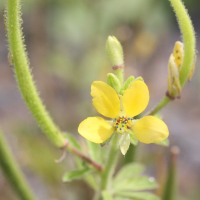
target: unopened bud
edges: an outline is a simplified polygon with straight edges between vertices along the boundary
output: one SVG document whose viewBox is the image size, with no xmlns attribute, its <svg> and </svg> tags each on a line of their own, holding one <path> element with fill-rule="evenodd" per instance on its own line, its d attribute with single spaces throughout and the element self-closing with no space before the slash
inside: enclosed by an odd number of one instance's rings
<svg viewBox="0 0 200 200">
<path fill-rule="evenodd" d="M 106 81 L 108 85 L 109 85 L 114 88 L 117 93 L 118 95 L 121 89 L 121 85 L 119 80 L 114 74 L 110 73 L 108 73 L 107 76 L 107 81 Z"/>
<path fill-rule="evenodd" d="M 181 89 L 181 87 L 179 77 L 179 69 L 175 61 L 175 59 L 172 53 L 169 60 L 168 69 L 168 89 L 167 96 L 172 99 L 177 98 L 175 97 L 180 97 Z"/>
<path fill-rule="evenodd" d="M 115 70 L 118 69 L 123 68 L 124 63 L 123 58 L 123 50 L 121 45 L 119 41 L 113 36 L 109 36 L 106 43 L 106 50 L 108 57 L 109 60 L 111 64 L 113 69 Z"/>
<path fill-rule="evenodd" d="M 135 77 L 133 76 L 131 76 L 125 81 L 123 89 L 125 90 L 129 88 L 130 84 L 135 80 Z"/>
<path fill-rule="evenodd" d="M 178 41 L 175 43 L 175 45 L 173 51 L 174 61 L 176 64 L 178 68 L 179 71 L 179 73 L 182 65 L 184 54 L 183 45 L 184 44 Z"/>
</svg>

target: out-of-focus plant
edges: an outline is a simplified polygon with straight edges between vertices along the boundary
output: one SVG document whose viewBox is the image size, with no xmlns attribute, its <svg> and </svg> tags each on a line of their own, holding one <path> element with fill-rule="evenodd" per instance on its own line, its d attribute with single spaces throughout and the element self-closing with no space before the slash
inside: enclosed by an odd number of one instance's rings
<svg viewBox="0 0 200 200">
<path fill-rule="evenodd" d="M 21 94 L 27 106 L 41 128 L 46 135 L 54 145 L 63 150 L 63 157 L 56 162 L 62 161 L 66 150 L 72 153 L 75 157 L 77 168 L 63 175 L 63 182 L 67 182 L 77 179 L 83 179 L 95 192 L 94 199 L 115 200 L 129 199 L 156 200 L 160 198 L 152 193 L 144 191 L 157 188 L 158 184 L 154 178 L 141 175 L 144 169 L 143 165 L 139 163 L 133 162 L 123 165 L 116 175 L 115 170 L 117 164 L 119 152 L 118 145 L 123 155 L 125 155 L 130 145 L 137 145 L 139 141 L 145 143 L 154 143 L 166 146 L 170 143 L 167 139 L 169 133 L 166 125 L 160 118 L 162 117 L 158 113 L 165 105 L 174 99 L 180 97 L 181 91 L 186 82 L 190 79 L 194 70 L 195 60 L 195 36 L 193 26 L 185 8 L 180 0 L 170 0 L 176 14 L 183 37 L 183 43 L 180 42 L 176 43 L 174 50 L 169 60 L 168 87 L 167 95 L 164 98 L 154 109 L 140 119 L 139 115 L 146 107 L 149 100 L 149 91 L 144 81 L 141 77 L 135 78 L 131 76 L 124 82 L 124 74 L 125 66 L 123 58 L 123 50 L 121 45 L 115 37 L 108 37 L 106 48 L 109 59 L 115 74 L 109 73 L 107 76 L 107 83 L 99 81 L 92 82 L 91 93 L 93 97 L 93 103 L 98 112 L 107 117 L 114 118 L 110 121 L 99 117 L 88 118 L 81 123 L 78 129 L 79 133 L 87 139 L 87 145 L 90 157 L 85 156 L 83 149 L 74 137 L 68 133 L 62 132 L 54 122 L 48 113 L 41 100 L 36 89 L 30 69 L 21 26 L 22 22 L 21 17 L 21 0 L 8 0 L 6 4 L 5 14 L 5 25 L 9 46 L 9 62 L 14 65 L 14 70 Z M 0 149 L 0 164 L 21 199 L 29 200 L 34 198 L 25 182 L 15 166 L 15 164 L 10 154 L 6 149 L 5 141 L 0 137 L 1 148 Z M 174 199 L 173 192 L 176 188 L 174 182 L 175 178 L 175 166 L 172 159 L 172 164 L 169 175 L 164 196 L 165 199 Z M 96 143 L 108 144 L 107 152 Z"/>
</svg>

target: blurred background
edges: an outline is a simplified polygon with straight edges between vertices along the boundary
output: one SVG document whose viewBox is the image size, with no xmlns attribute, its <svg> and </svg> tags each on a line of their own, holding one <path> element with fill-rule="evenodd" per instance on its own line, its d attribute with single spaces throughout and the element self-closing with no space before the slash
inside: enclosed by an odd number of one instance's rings
<svg viewBox="0 0 200 200">
<path fill-rule="evenodd" d="M 123 46 L 125 57 L 125 78 L 131 75 L 143 77 L 150 90 L 150 101 L 147 110 L 151 108 L 164 96 L 167 89 L 167 74 L 168 60 L 175 42 L 181 39 L 180 32 L 172 9 L 168 0 L 69 0 L 23 0 L 23 29 L 32 70 L 40 94 L 50 113 L 61 129 L 70 132 L 85 147 L 84 139 L 77 132 L 77 128 L 80 122 L 87 117 L 97 115 L 96 110 L 92 107 L 90 92 L 91 83 L 96 80 L 106 81 L 106 74 L 112 72 L 105 51 L 105 42 L 109 35 L 116 36 Z M 12 68 L 8 63 L 7 58 L 8 53 L 2 15 L 0 15 L 0 125 L 7 140 L 31 187 L 39 200 L 49 199 L 54 200 L 78 199 L 87 200 L 92 198 L 93 192 L 84 182 L 80 181 L 64 184 L 61 180 L 63 173 L 75 168 L 73 157 L 68 153 L 66 159 L 58 165 L 53 161 L 61 156 L 61 152 L 53 146 L 41 132 L 25 105 L 19 93 Z M 187 84 L 182 92 L 180 100 L 176 100 L 161 111 L 169 128 L 170 134 L 169 138 L 170 144 L 169 148 L 152 145 L 141 145 L 136 159 L 147 166 L 146 174 L 154 176 L 162 185 L 169 159 L 170 147 L 174 145 L 180 147 L 180 154 L 178 162 L 178 182 L 179 200 L 196 200 L 200 198 L 200 102 L 200 76 L 199 59 L 197 54 L 196 70 L 191 82 Z M 200 29 L 200 0 L 184 0 L 185 5 L 191 17 L 198 37 Z M 6 200 L 18 199 L 0 170 L 0 200 Z M 0 1 L 0 10 L 4 8 L 3 2 Z M 199 40 L 197 36 L 197 51 L 199 48 Z M 161 194 L 162 186 L 156 193 Z"/>
</svg>

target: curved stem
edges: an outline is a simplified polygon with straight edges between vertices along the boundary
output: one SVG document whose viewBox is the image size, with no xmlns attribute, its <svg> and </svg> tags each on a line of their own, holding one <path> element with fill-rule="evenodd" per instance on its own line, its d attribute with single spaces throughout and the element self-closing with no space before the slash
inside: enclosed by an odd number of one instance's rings
<svg viewBox="0 0 200 200">
<path fill-rule="evenodd" d="M 194 60 L 196 47 L 196 41 L 194 29 L 190 18 L 181 0 L 168 0 L 170 1 L 176 15 L 178 22 L 182 35 L 184 46 L 184 56 L 182 66 L 181 66 L 179 78 L 181 87 L 183 88 L 188 79 Z M 151 111 L 147 114 L 153 115 L 157 113 L 159 111 L 171 101 L 168 97 L 164 97 L 158 105 Z"/>
<path fill-rule="evenodd" d="M 184 6 L 181 0 L 170 0 L 172 6 L 176 15 L 178 22 L 180 30 L 181 31 L 184 45 L 184 56 L 183 61 L 180 72 L 180 83 L 182 87 L 184 86 L 188 79 L 188 77 L 190 73 L 194 59 L 196 48 L 196 41 L 194 29 L 190 18 L 185 7 Z"/>
<path fill-rule="evenodd" d="M 27 182 L 26 181 L 15 160 L 9 148 L 8 147 L 4 138 L 1 131 L 0 132 L 0 165 L 5 175 L 15 191 L 16 191 L 21 200 L 32 200 L 36 199 L 33 194 L 29 187 Z"/>
<path fill-rule="evenodd" d="M 9 50 L 11 54 L 13 63 L 15 68 L 14 69 L 19 88 L 27 106 L 39 125 L 40 127 L 54 145 L 60 148 L 65 148 L 78 156 L 85 161 L 93 165 L 97 170 L 101 171 L 101 166 L 95 162 L 85 156 L 80 152 L 68 144 L 66 148 L 66 140 L 64 136 L 58 127 L 51 118 L 48 113 L 39 96 L 35 86 L 29 65 L 28 57 L 26 52 L 26 48 L 25 48 L 21 25 L 22 21 L 21 16 L 21 0 L 8 0 L 6 5 L 7 9 L 6 22 L 7 35 L 9 44 Z"/>
<path fill-rule="evenodd" d="M 156 107 L 152 110 L 146 113 L 145 116 L 148 115 L 155 115 L 157 113 L 164 107 L 173 100 L 171 100 L 171 99 L 166 96 L 165 96 Z"/>
<path fill-rule="evenodd" d="M 7 17 L 6 19 L 7 33 L 9 45 L 9 49 L 11 53 L 15 69 L 16 76 L 22 96 L 24 99 L 28 108 L 29 108 L 34 117 L 41 128 L 46 134 L 51 141 L 58 147 L 62 147 L 65 143 L 65 138 L 61 133 L 58 127 L 56 126 L 46 110 L 37 92 L 30 70 L 28 58 L 25 49 L 26 49 L 24 44 L 21 25 L 20 20 L 21 22 L 21 5 L 20 7 L 21 1 L 19 0 L 8 0 L 7 5 Z"/>
</svg>

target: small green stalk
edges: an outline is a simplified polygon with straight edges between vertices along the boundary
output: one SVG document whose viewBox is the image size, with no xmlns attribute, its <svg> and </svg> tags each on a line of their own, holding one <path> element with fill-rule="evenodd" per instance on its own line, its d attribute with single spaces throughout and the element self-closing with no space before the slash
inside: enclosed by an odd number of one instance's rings
<svg viewBox="0 0 200 200">
<path fill-rule="evenodd" d="M 171 156 L 169 170 L 167 175 L 167 179 L 163 196 L 162 200 L 176 200 L 177 198 L 177 167 L 177 157 L 179 153 L 179 149 L 176 147 L 172 147 L 171 152 Z"/>
<path fill-rule="evenodd" d="M 123 86 L 124 78 L 124 70 L 123 72 L 124 68 L 123 70 L 124 66 L 123 68 L 117 69 L 115 71 L 116 74 L 122 86 Z"/>
<path fill-rule="evenodd" d="M 112 176 L 113 176 L 116 164 L 119 153 L 119 149 L 117 148 L 118 144 L 118 134 L 116 133 L 112 135 L 114 136 L 113 137 L 111 141 L 111 145 L 107 160 L 107 162 L 103 171 L 102 170 L 101 183 L 101 191 L 106 190 L 110 187 L 110 183 Z"/>
<path fill-rule="evenodd" d="M 4 174 L 7 178 L 9 182 L 18 195 L 21 200 L 32 200 L 36 199 L 33 194 L 29 187 L 27 182 L 26 181 L 15 160 L 9 148 L 8 147 L 4 138 L 1 131 L 0 132 L 0 165 Z"/>
<path fill-rule="evenodd" d="M 184 46 L 184 56 L 182 65 L 180 71 L 180 84 L 182 88 L 183 88 L 188 79 L 190 72 L 191 71 L 195 56 L 196 45 L 196 41 L 194 29 L 190 18 L 181 0 L 168 0 L 170 1 L 176 15 L 179 25 L 182 35 Z M 158 112 L 170 102 L 173 100 L 167 97 L 164 97 L 161 101 L 152 111 L 147 114 L 149 115 L 153 115 L 157 113 Z"/>
</svg>

